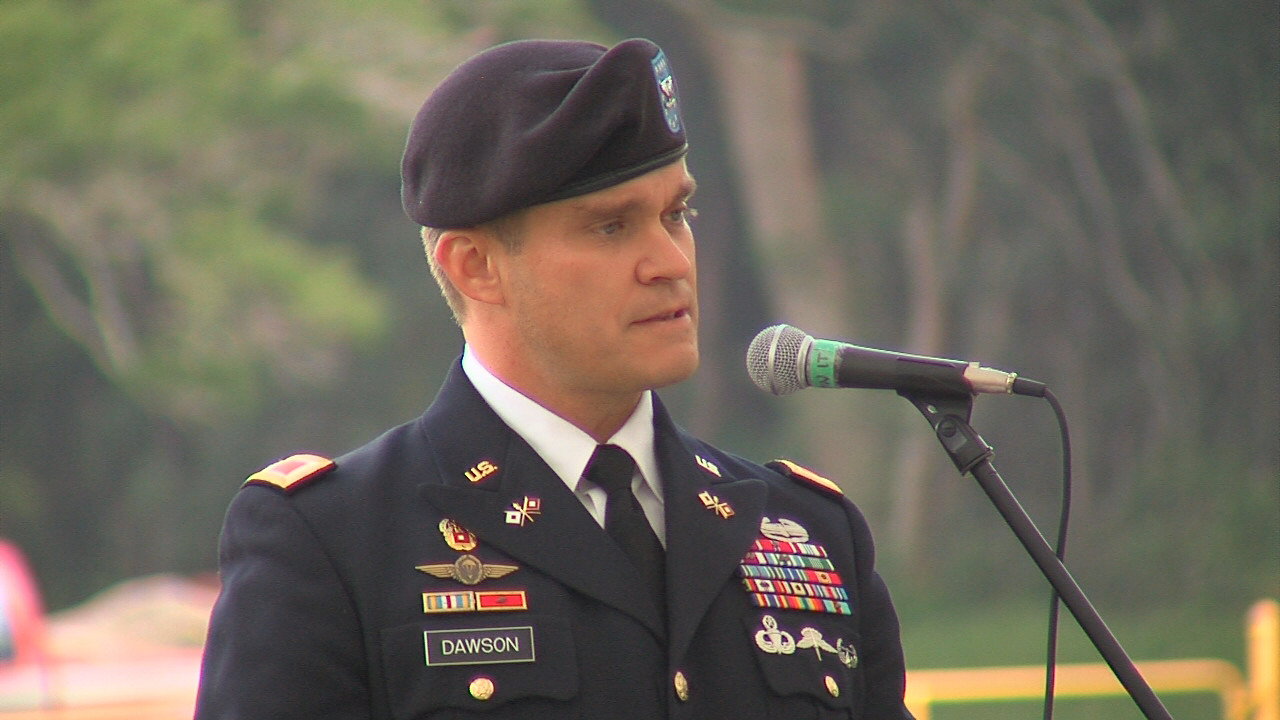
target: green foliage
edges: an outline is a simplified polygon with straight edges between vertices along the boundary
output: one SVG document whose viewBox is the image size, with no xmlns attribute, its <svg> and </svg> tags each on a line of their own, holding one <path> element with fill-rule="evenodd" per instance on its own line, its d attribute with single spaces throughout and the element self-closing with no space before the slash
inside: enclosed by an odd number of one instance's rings
<svg viewBox="0 0 1280 720">
<path fill-rule="evenodd" d="M 385 327 L 382 295 L 364 280 L 348 252 L 311 250 L 288 223 L 316 207 L 316 178 L 280 169 L 319 171 L 354 159 L 359 146 L 344 129 L 360 118 L 360 110 L 312 73 L 261 72 L 254 61 L 263 54 L 246 39 L 226 3 L 161 0 L 119 0 L 99 3 L 17 2 L 0 9 L 0 40 L 6 50 L 3 81 L 17 101 L 0 111 L 0 154 L 8 213 L 27 226 L 17 237 L 19 265 L 55 317 L 73 328 L 107 375 L 149 407 L 178 421 L 211 422 L 250 411 L 268 378 L 323 381 L 339 369 L 342 345 L 372 338 Z"/>
<path fill-rule="evenodd" d="M 207 478 L 244 474 L 218 455 L 247 441 L 218 429 L 243 422 L 282 398 L 333 384 L 348 368 L 355 348 L 385 338 L 390 320 L 386 290 L 373 286 L 352 247 L 318 243 L 309 222 L 325 217 L 331 175 L 370 164 L 393 169 L 396 138 L 369 124 L 367 111 L 331 80 L 325 63 L 291 60 L 229 3 L 167 0 L 13 1 L 0 5 L 0 222 L 5 319 L 0 387 L 6 420 L 0 428 L 0 532 L 19 540 L 31 555 L 55 606 L 125 575 L 159 569 L 207 569 L 226 492 Z"/>
<path fill-rule="evenodd" d="M 264 382 L 315 384 L 334 377 L 345 365 L 346 346 L 371 341 L 386 327 L 386 310 L 380 293 L 370 292 L 348 252 L 311 247 L 244 214 L 209 213 L 194 216 L 172 241 L 178 251 L 165 256 L 153 271 L 159 295 L 168 299 L 168 311 L 150 319 L 154 329 L 148 335 L 147 362 L 132 378 L 143 397 L 152 397 L 171 417 L 195 419 L 225 417 L 232 410 L 241 415 L 255 410 Z"/>
<path fill-rule="evenodd" d="M 249 69 L 235 39 L 233 22 L 220 2 L 186 3 L 166 0 L 79 2 L 16 0 L 5 5 L 0 16 L 0 37 L 5 51 L 0 80 L 7 99 L 0 138 L 5 148 L 6 184 L 32 177 L 71 177 L 118 162 L 164 162 L 174 160 L 185 143 L 213 136 L 224 121 L 228 95 Z"/>
<path fill-rule="evenodd" d="M 996 359 L 1052 386 L 1064 400 L 1075 435 L 1075 521 L 1069 562 L 1094 596 L 1126 607 L 1192 600 L 1212 602 L 1275 593 L 1279 460 L 1275 429 L 1280 420 L 1280 318 L 1277 314 L 1280 151 L 1280 87 L 1273 80 L 1280 54 L 1275 13 L 1256 5 L 1221 8 L 1046 0 L 903 8 L 881 15 L 853 57 L 814 51 L 824 169 L 829 179 L 830 228 L 838 228 L 854 292 L 848 318 L 877 344 L 900 345 L 924 316 L 946 329 L 933 349 L 948 356 Z M 923 540 L 902 570 L 921 591 L 947 591 L 977 602 L 995 589 L 1018 594 L 1035 581 L 1008 564 L 1026 561 L 984 502 L 944 469 L 925 478 Z M 977 427 L 997 447 L 1000 470 L 1040 518 L 1056 518 L 1057 484 L 1033 479 L 1054 477 L 1052 430 L 1028 421 L 1036 409 L 980 398 Z M 904 227 L 914 211 L 922 214 L 932 276 L 906 250 Z M 884 442 L 899 445 L 903 428 L 882 417 Z M 921 288 L 932 289 L 935 306 L 923 306 Z"/>
<path fill-rule="evenodd" d="M 527 38 L 564 38 L 587 39 L 601 35 L 603 30 L 586 9 L 584 0 L 544 0 L 537 3 L 510 2 L 506 0 L 440 0 L 434 4 L 443 27 L 459 32 L 481 30 L 491 34 L 491 43 Z"/>
</svg>

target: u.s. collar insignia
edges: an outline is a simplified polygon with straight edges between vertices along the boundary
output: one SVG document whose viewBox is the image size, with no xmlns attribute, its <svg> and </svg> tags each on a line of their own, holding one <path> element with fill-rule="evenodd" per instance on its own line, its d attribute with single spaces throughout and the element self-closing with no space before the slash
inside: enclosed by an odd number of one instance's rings
<svg viewBox="0 0 1280 720">
<path fill-rule="evenodd" d="M 695 455 L 695 459 L 698 465 L 708 472 L 713 474 L 718 477 L 721 477 L 721 472 L 717 465 L 699 455 Z"/>
<path fill-rule="evenodd" d="M 519 569 L 516 565 L 492 564 L 486 564 L 473 554 L 464 554 L 453 563 L 418 565 L 415 569 L 438 578 L 453 579 L 469 586 L 478 584 L 486 579 L 503 577 Z"/>
<path fill-rule="evenodd" d="M 450 519 L 446 518 L 441 520 L 438 527 L 445 541 L 452 549 L 462 552 L 467 552 L 476 548 L 478 541 L 475 534 Z"/>
<path fill-rule="evenodd" d="M 540 499 L 535 497 L 524 496 L 523 502 L 513 502 L 510 509 L 505 512 L 505 521 L 507 524 L 524 526 L 526 521 L 532 523 L 534 516 L 541 514 L 541 506 Z"/>
<path fill-rule="evenodd" d="M 470 483 L 475 484 L 496 472 L 499 467 L 488 460 L 482 460 L 463 474 Z"/>
<path fill-rule="evenodd" d="M 809 539 L 809 532 L 802 526 L 792 520 L 780 517 L 776 522 L 765 516 L 761 522 L 761 534 L 770 539 L 782 542 L 807 543 Z"/>
</svg>

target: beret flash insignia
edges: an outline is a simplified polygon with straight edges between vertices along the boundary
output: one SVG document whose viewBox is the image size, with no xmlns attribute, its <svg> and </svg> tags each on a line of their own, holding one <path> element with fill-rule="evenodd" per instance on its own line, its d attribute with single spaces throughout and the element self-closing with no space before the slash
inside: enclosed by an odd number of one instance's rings
<svg viewBox="0 0 1280 720">
<path fill-rule="evenodd" d="M 843 491 L 837 484 L 830 480 L 817 474 L 806 468 L 788 460 L 778 459 L 765 465 L 770 468 L 803 484 L 811 486 L 838 497 L 843 497 Z"/>
<path fill-rule="evenodd" d="M 253 474 L 246 479 L 244 486 L 253 485 L 261 485 L 275 487 L 288 493 L 292 493 L 316 478 L 321 476 L 336 466 L 331 459 L 309 454 L 297 454 L 279 461 Z"/>
</svg>

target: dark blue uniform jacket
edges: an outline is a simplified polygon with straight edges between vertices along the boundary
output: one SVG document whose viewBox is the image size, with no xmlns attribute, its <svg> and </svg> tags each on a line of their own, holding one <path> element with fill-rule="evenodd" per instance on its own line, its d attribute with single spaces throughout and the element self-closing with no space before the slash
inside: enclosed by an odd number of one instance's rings
<svg viewBox="0 0 1280 720">
<path fill-rule="evenodd" d="M 700 720 L 909 719 L 903 704 L 904 668 L 897 621 L 887 590 L 873 568 L 872 539 L 862 516 L 849 500 L 810 483 L 724 453 L 682 432 L 655 399 L 656 448 L 664 482 L 667 531 L 668 618 L 659 617 L 627 558 L 532 449 L 495 415 L 456 365 L 427 413 L 337 460 L 334 468 L 288 490 L 249 484 L 236 495 L 227 514 L 220 547 L 222 591 L 213 611 L 196 711 L 200 720 L 357 718 L 538 719 L 686 718 Z M 823 548 L 846 595 L 849 614 L 759 606 L 744 584 L 740 565 L 762 535 L 762 525 L 802 530 L 809 545 Z"/>
</svg>

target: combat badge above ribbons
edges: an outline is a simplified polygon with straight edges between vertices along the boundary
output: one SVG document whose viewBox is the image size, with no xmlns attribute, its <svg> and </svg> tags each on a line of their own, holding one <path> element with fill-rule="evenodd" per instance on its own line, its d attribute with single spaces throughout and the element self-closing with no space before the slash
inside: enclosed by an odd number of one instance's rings
<svg viewBox="0 0 1280 720">
<path fill-rule="evenodd" d="M 794 521 L 786 518 L 779 518 L 776 522 L 767 517 L 762 518 L 761 527 L 761 536 L 778 541 L 797 542 L 808 542 L 809 536 L 807 529 Z"/>
<path fill-rule="evenodd" d="M 848 593 L 828 556 L 827 550 L 821 544 L 809 542 L 809 531 L 796 521 L 785 518 L 774 520 L 764 516 L 761 525 L 761 534 L 740 562 L 738 574 L 753 603 L 758 607 L 810 611 L 847 615 L 852 614 Z"/>
</svg>

